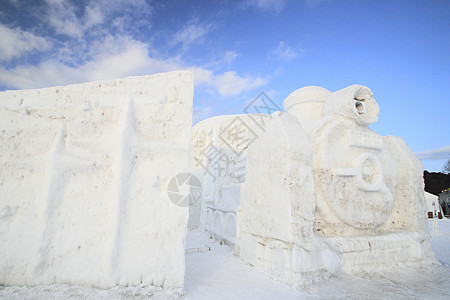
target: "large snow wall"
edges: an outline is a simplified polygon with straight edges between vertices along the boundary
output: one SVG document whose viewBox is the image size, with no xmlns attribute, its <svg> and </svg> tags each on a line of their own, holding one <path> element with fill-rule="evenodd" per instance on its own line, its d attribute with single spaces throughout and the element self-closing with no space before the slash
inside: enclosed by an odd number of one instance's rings
<svg viewBox="0 0 450 300">
<path fill-rule="evenodd" d="M 154 75 L 33 90 L 0 92 L 0 285 L 33 285 L 59 283 L 83 284 L 106 288 L 118 285 L 151 284 L 166 287 L 182 287 L 184 278 L 184 248 L 189 209 L 174 205 L 167 196 L 166 187 L 172 176 L 189 170 L 192 117 L 193 77 L 190 72 L 182 71 Z"/>
</svg>

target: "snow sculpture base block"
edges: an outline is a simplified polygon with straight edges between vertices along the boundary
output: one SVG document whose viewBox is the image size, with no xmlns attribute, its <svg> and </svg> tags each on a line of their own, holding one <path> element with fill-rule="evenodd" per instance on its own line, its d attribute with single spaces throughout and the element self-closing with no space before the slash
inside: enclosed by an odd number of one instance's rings
<svg viewBox="0 0 450 300">
<path fill-rule="evenodd" d="M 167 198 L 166 185 L 173 175 L 189 170 L 192 117 L 193 80 L 191 73 L 182 71 L 155 75 L 34 90 L 0 92 L 0 285 L 32 285 L 62 283 L 93 285 L 98 287 L 107 288 L 117 285 L 132 285 L 149 284 L 166 287 L 182 287 L 184 278 L 184 245 L 189 209 L 176 206 Z"/>
<path fill-rule="evenodd" d="M 328 237 L 324 239 L 328 245 L 338 253 L 339 253 L 341 269 L 345 272 L 350 274 L 361 273 L 375 273 L 398 272 L 400 268 L 418 268 L 425 267 L 431 263 L 432 251 L 428 242 L 427 237 L 417 232 L 399 232 L 395 233 L 374 236 L 354 237 Z"/>
</svg>

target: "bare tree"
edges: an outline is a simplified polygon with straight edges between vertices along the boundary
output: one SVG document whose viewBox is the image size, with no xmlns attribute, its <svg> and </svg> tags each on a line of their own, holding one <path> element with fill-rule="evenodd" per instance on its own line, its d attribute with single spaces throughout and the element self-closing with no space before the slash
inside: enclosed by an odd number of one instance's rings
<svg viewBox="0 0 450 300">
<path fill-rule="evenodd" d="M 443 173 L 445 173 L 450 174 L 450 159 L 448 159 L 446 163 L 444 165 L 443 169 Z"/>
</svg>

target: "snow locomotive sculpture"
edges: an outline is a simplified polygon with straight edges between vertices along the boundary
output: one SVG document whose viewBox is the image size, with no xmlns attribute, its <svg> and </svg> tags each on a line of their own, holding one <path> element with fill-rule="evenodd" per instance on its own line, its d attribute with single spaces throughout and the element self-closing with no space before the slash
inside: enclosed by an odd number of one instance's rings
<svg viewBox="0 0 450 300">
<path fill-rule="evenodd" d="M 423 190 L 422 165 L 400 137 L 380 136 L 368 127 L 378 120 L 379 108 L 369 88 L 359 85 L 353 85 L 333 93 L 321 87 L 304 87 L 290 94 L 283 103 L 286 113 L 278 111 L 271 114 L 252 114 L 216 117 L 202 121 L 193 129 L 192 166 L 195 174 L 203 179 L 204 199 L 201 205 L 191 208 L 191 220 L 213 236 L 234 245 L 236 254 L 245 261 L 263 270 L 272 276 L 294 284 L 298 284 L 341 271 L 348 273 L 398 271 L 398 267 L 415 268 L 436 263 L 428 240 L 425 199 Z M 211 148 L 220 154 L 226 168 L 212 168 Z"/>
</svg>

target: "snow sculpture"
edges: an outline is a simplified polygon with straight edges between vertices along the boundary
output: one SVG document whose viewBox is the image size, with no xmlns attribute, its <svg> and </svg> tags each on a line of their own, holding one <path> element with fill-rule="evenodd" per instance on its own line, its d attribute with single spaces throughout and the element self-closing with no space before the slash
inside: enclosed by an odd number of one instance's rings
<svg viewBox="0 0 450 300">
<path fill-rule="evenodd" d="M 285 281 L 296 284 L 312 280 L 316 277 L 343 271 L 348 273 L 397 271 L 399 267 L 418 267 L 431 264 L 436 262 L 428 242 L 426 205 L 423 189 L 422 168 L 420 162 L 401 139 L 396 137 L 382 137 L 367 127 L 378 120 L 379 108 L 369 88 L 358 85 L 354 85 L 334 93 L 320 87 L 304 87 L 292 93 L 284 102 L 287 113 L 276 112 L 265 116 L 264 127 L 250 126 L 243 138 L 247 147 L 240 152 L 234 150 L 244 175 L 240 184 L 239 203 L 236 210 L 237 230 L 235 242 L 235 252 L 248 262 Z M 229 128 L 236 119 L 254 119 L 253 115 L 240 116 L 224 116 L 206 120 L 194 127 L 194 138 L 209 132 L 222 136 L 221 128 Z M 211 184 L 207 178 L 209 174 L 203 172 L 204 191 L 213 188 L 216 192 L 211 195 L 210 202 L 225 201 L 222 181 L 226 174 Z M 209 139 L 209 143 L 218 147 L 222 141 Z M 205 148 L 197 145 L 197 154 L 200 158 Z M 207 224 L 205 229 L 210 232 L 208 224 L 215 224 L 207 219 L 200 223 Z M 225 236 L 219 231 L 213 233 L 221 239 Z M 213 207 L 204 202 L 202 207 Z"/>
<path fill-rule="evenodd" d="M 327 121 L 317 127 L 313 135 L 314 153 L 313 161 L 315 173 L 316 191 L 316 201 L 318 216 L 316 223 L 316 230 L 321 230 L 323 234 L 359 234 L 368 230 L 375 229 L 386 223 L 393 209 L 397 169 L 395 156 L 384 142 L 382 137 L 370 130 L 367 126 L 377 121 L 379 109 L 369 89 L 361 86 L 352 86 L 335 93 L 328 97 L 324 105 L 324 115 Z"/>
<path fill-rule="evenodd" d="M 83 284 L 106 288 L 118 285 L 131 285 L 150 284 L 167 287 L 182 287 L 184 278 L 184 245 L 189 209 L 174 205 L 167 197 L 166 185 L 173 175 L 189 170 L 192 117 L 193 80 L 190 72 L 181 71 L 155 75 L 34 90 L 0 92 L 0 285 L 31 285 L 61 283 Z"/>
<path fill-rule="evenodd" d="M 234 245 L 236 241 L 236 212 L 240 202 L 243 184 L 245 180 L 246 143 L 240 143 L 237 139 L 233 140 L 227 137 L 237 128 L 241 134 L 250 136 L 255 129 L 247 115 L 235 115 L 233 116 L 221 116 L 208 119 L 201 122 L 194 127 L 192 141 L 192 152 L 191 169 L 194 174 L 203 181 L 203 203 L 199 202 L 195 205 L 190 207 L 190 216 L 189 223 L 191 228 L 202 226 L 202 230 L 206 230 L 217 239 Z"/>
</svg>

